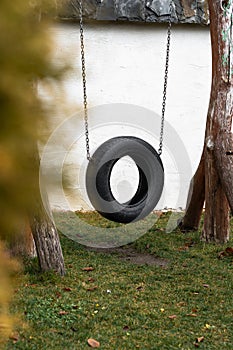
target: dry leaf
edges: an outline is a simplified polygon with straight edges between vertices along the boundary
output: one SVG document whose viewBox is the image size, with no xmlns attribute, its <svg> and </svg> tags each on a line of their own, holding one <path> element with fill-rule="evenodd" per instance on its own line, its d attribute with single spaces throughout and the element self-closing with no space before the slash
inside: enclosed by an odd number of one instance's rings
<svg viewBox="0 0 233 350">
<path fill-rule="evenodd" d="M 176 319 L 178 317 L 175 315 L 171 315 L 167 317 L 169 317 L 169 319 Z"/>
<path fill-rule="evenodd" d="M 186 251 L 190 248 L 187 246 L 184 246 L 177 248 L 177 251 L 184 252 L 182 251 Z"/>
<path fill-rule="evenodd" d="M 60 312 L 59 310 L 59 315 L 64 315 L 68 314 L 68 312 L 63 310 L 61 310 Z"/>
<path fill-rule="evenodd" d="M 61 297 L 61 293 L 57 291 L 56 290 L 55 294 L 57 298 L 60 298 Z"/>
<path fill-rule="evenodd" d="M 88 282 L 92 283 L 95 282 L 95 279 L 91 277 L 89 279 L 88 277 Z"/>
<path fill-rule="evenodd" d="M 100 343 L 94 339 L 90 338 L 91 339 L 87 339 L 89 340 L 87 341 L 89 346 L 93 348 L 99 348 L 100 347 Z"/>
<path fill-rule="evenodd" d="M 233 255 L 233 248 L 231 247 L 227 247 L 225 250 L 225 252 L 229 255 Z"/>
<path fill-rule="evenodd" d="M 141 285 L 136 288 L 138 291 L 139 291 L 144 289 L 145 288 Z"/>
<path fill-rule="evenodd" d="M 187 303 L 182 301 L 182 302 L 177 303 L 178 308 L 179 307 L 182 307 L 187 305 Z"/>
<path fill-rule="evenodd" d="M 66 287 L 62 289 L 67 292 L 69 292 L 73 290 L 69 287 Z"/>
<path fill-rule="evenodd" d="M 222 251 L 218 254 L 218 258 L 220 258 L 220 259 L 226 256 L 232 256 L 233 254 L 233 249 L 232 247 L 228 247 L 223 251 Z"/>
<path fill-rule="evenodd" d="M 98 287 L 99 286 L 94 286 L 86 289 L 88 290 L 86 291 L 93 291 L 97 289 Z"/>
<path fill-rule="evenodd" d="M 92 267 L 85 267 L 81 270 L 84 271 L 88 271 L 86 272 L 92 271 L 95 269 Z"/>
<path fill-rule="evenodd" d="M 197 343 L 203 342 L 204 341 L 204 337 L 202 336 L 203 337 L 198 337 L 196 340 Z"/>
<path fill-rule="evenodd" d="M 16 333 L 12 333 L 9 337 L 9 339 L 15 341 L 13 342 L 17 342 L 19 339 L 19 333 L 15 332 Z"/>
<path fill-rule="evenodd" d="M 207 284 L 203 284 L 203 287 L 208 288 L 209 288 L 209 285 Z"/>
<path fill-rule="evenodd" d="M 194 313 L 189 313 L 191 314 L 187 314 L 187 316 L 192 317 L 197 317 L 198 315 Z"/>
</svg>

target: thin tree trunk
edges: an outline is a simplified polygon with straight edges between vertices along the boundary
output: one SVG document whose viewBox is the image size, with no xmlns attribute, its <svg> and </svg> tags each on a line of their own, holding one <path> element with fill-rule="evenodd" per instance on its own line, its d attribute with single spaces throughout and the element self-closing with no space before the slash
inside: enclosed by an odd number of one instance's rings
<svg viewBox="0 0 233 350">
<path fill-rule="evenodd" d="M 42 199 L 41 194 L 39 186 L 39 155 L 37 146 L 34 145 L 34 157 L 31 161 L 31 165 L 36 172 L 38 176 L 37 183 L 35 183 L 35 187 L 32 194 L 33 196 L 32 202 L 34 203 L 32 208 L 30 210 L 29 217 L 31 229 L 35 244 L 40 267 L 43 272 L 46 271 L 51 270 L 63 275 L 65 274 L 65 270 L 64 261 L 62 250 L 59 237 L 52 215 L 46 191 L 47 190 L 43 189 L 43 202 Z"/>
<path fill-rule="evenodd" d="M 39 196 L 36 204 L 34 208 L 34 212 L 31 218 L 31 227 L 34 240 L 41 270 L 44 271 L 53 270 L 61 275 L 65 274 L 64 260 L 58 233 L 55 225 L 53 221 L 48 202 L 44 204 Z M 47 203 L 47 208 L 43 207 Z"/>
<path fill-rule="evenodd" d="M 205 211 L 204 226 L 202 234 L 202 240 L 208 242 L 215 241 L 213 242 L 222 243 L 226 242 L 229 238 L 229 207 L 217 170 L 215 166 L 215 162 L 213 154 L 213 149 L 208 149 L 210 150 L 206 150 L 205 161 L 205 179 L 207 192 L 206 190 L 205 195 Z"/>
<path fill-rule="evenodd" d="M 232 77 L 233 69 L 232 21 L 233 1 L 215 1 L 209 0 L 211 40 L 212 46 L 212 79 L 211 94 L 206 126 L 205 143 L 201 162 L 197 171 L 194 177 L 193 193 L 188 204 L 186 214 L 183 220 L 183 229 L 190 227 L 195 228 L 200 219 L 200 209 L 205 201 L 205 210 L 204 227 L 202 235 L 202 239 L 206 241 L 225 242 L 229 239 L 229 205 L 233 208 L 233 173 L 232 145 L 231 130 L 233 107 L 233 81 Z M 204 197 L 204 201 L 201 192 L 205 188 Z"/>
</svg>

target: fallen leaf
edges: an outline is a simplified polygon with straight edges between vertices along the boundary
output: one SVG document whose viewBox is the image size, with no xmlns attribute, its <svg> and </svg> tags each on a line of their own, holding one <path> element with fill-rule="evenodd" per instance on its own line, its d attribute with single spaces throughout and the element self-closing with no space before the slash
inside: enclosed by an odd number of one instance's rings
<svg viewBox="0 0 233 350">
<path fill-rule="evenodd" d="M 218 254 L 218 258 L 220 258 L 220 259 L 226 256 L 232 256 L 233 254 L 233 249 L 232 247 L 228 247 L 223 251 L 222 251 Z"/>
<path fill-rule="evenodd" d="M 178 317 L 175 315 L 171 315 L 167 317 L 170 319 L 176 319 Z"/>
<path fill-rule="evenodd" d="M 63 310 L 61 310 L 60 312 L 59 310 L 59 315 L 64 315 L 68 314 L 68 312 Z"/>
<path fill-rule="evenodd" d="M 89 340 L 88 338 L 88 342 L 87 340 L 89 346 L 93 348 L 99 348 L 100 347 L 100 343 L 96 340 L 91 338 Z"/>
<path fill-rule="evenodd" d="M 15 341 L 13 342 L 17 342 L 19 339 L 19 333 L 15 332 L 16 333 L 12 333 L 9 337 L 9 339 Z"/>
<path fill-rule="evenodd" d="M 89 291 L 93 291 L 97 289 L 98 287 L 99 286 L 95 286 L 88 288 L 85 290 Z"/>
<path fill-rule="evenodd" d="M 61 297 L 61 293 L 57 291 L 56 290 L 55 294 L 57 298 L 60 298 Z"/>
<path fill-rule="evenodd" d="M 145 288 L 141 285 L 136 288 L 138 291 L 139 291 L 144 289 Z"/>
<path fill-rule="evenodd" d="M 233 248 L 231 247 L 227 247 L 225 250 L 225 252 L 229 255 L 233 255 Z"/>
<path fill-rule="evenodd" d="M 189 250 L 189 247 L 188 246 L 184 246 L 177 248 L 177 251 L 182 251 L 180 252 L 185 251 Z"/>
<path fill-rule="evenodd" d="M 62 289 L 67 292 L 69 292 L 73 290 L 69 287 L 66 287 Z"/>
<path fill-rule="evenodd" d="M 187 305 L 187 303 L 182 301 L 182 302 L 177 303 L 178 308 L 179 307 L 182 307 Z"/>
<path fill-rule="evenodd" d="M 204 337 L 202 336 L 203 337 L 198 337 L 196 340 L 197 343 L 200 343 L 204 341 Z"/>
<path fill-rule="evenodd" d="M 189 313 L 191 314 L 187 314 L 187 316 L 192 317 L 197 317 L 198 315 L 194 313 Z"/>
<path fill-rule="evenodd" d="M 124 326 L 123 329 L 124 331 L 128 331 L 129 330 L 129 326 Z"/>
<path fill-rule="evenodd" d="M 86 272 L 92 271 L 95 269 L 92 267 L 85 267 L 81 269 L 83 270 L 81 271 L 88 271 Z"/>
<path fill-rule="evenodd" d="M 95 279 L 91 277 L 89 279 L 88 277 L 88 282 L 92 283 L 95 282 Z"/>
<path fill-rule="evenodd" d="M 203 284 L 203 287 L 208 288 L 209 288 L 209 285 L 207 284 Z"/>
</svg>

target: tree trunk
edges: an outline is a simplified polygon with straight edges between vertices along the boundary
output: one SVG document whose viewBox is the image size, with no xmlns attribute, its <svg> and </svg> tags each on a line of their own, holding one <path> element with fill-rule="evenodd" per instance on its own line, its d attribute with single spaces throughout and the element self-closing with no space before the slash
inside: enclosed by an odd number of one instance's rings
<svg viewBox="0 0 233 350">
<path fill-rule="evenodd" d="M 36 257 L 36 249 L 29 222 L 27 218 L 24 221 L 20 230 L 12 235 L 12 236 L 9 240 L 9 245 L 8 243 L 10 254 L 13 256 L 26 256 L 31 258 Z"/>
<path fill-rule="evenodd" d="M 46 271 L 51 270 L 63 275 L 65 274 L 64 260 L 59 237 L 56 227 L 54 223 L 48 199 L 47 194 L 45 189 L 43 189 L 43 202 L 42 199 L 41 194 L 39 186 L 40 183 L 39 178 L 39 156 L 38 149 L 36 145 L 34 145 L 34 157 L 30 163 L 33 168 L 36 172 L 38 177 L 37 181 L 35 184 L 35 188 L 32 189 L 32 197 L 33 195 L 32 203 L 35 203 L 30 210 L 29 217 L 31 229 L 35 244 L 40 267 L 43 272 Z"/>
<path fill-rule="evenodd" d="M 210 101 L 207 119 L 204 149 L 201 161 L 194 177 L 193 186 L 193 193 L 190 194 L 190 200 L 188 203 L 182 227 L 184 229 L 196 228 L 200 220 L 201 209 L 205 199 L 205 210 L 204 227 L 202 235 L 202 239 L 206 241 L 225 242 L 229 239 L 229 203 L 233 209 L 233 177 L 232 173 L 233 169 L 231 128 L 233 107 L 233 85 L 232 72 L 233 74 L 232 19 L 233 1 L 215 1 L 209 0 L 211 41 L 212 45 L 212 83 Z"/>
<path fill-rule="evenodd" d="M 55 225 L 53 221 L 51 213 L 48 202 L 43 204 L 41 198 L 42 197 L 38 196 L 37 200 L 31 220 L 31 227 L 34 240 L 41 270 L 44 271 L 53 270 L 61 275 L 65 274 L 64 260 L 58 233 Z M 43 205 L 47 204 L 46 209 Z"/>
</svg>

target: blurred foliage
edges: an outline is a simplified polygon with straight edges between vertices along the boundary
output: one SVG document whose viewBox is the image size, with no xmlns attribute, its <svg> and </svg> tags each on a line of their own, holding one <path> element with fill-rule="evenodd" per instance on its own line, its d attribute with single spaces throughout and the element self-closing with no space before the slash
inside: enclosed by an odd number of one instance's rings
<svg viewBox="0 0 233 350">
<path fill-rule="evenodd" d="M 14 321 L 15 321 L 15 317 L 13 318 L 9 313 L 9 304 L 11 300 L 12 294 L 12 283 L 16 274 L 19 270 L 19 264 L 16 260 L 12 259 L 7 252 L 2 243 L 0 243 L 0 257 L 1 255 L 0 264 L 0 346 L 10 334 L 12 330 Z"/>
<path fill-rule="evenodd" d="M 47 6 L 45 1 L 1 0 L 0 5 L 0 99 L 1 111 L 0 126 L 0 239 L 5 240 L 19 231 L 28 210 L 31 206 L 34 191 L 38 188 L 38 171 L 34 159 L 36 144 L 38 125 L 45 122 L 45 118 L 42 107 L 36 96 L 36 80 L 45 77 L 51 79 L 58 79 L 60 73 L 51 62 L 51 51 L 53 47 L 52 41 L 48 36 L 49 15 L 53 13 L 53 1 Z M 15 264 L 10 259 L 2 250 L 0 245 L 0 331 L 0 335 L 5 328 L 1 326 L 4 322 L 10 295 L 8 288 L 8 272 L 15 268 Z M 46 12 L 46 19 L 41 20 L 42 16 Z M 9 324 L 8 319 L 5 318 L 5 323 Z"/>
</svg>

